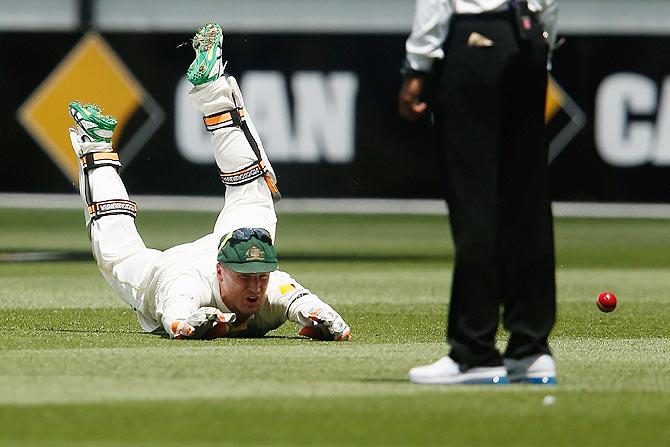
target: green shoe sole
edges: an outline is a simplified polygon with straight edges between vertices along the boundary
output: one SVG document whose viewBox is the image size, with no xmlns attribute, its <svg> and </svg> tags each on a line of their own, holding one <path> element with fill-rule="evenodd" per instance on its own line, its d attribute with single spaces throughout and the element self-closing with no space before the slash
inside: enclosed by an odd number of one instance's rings
<svg viewBox="0 0 670 447">
<path fill-rule="evenodd" d="M 222 47 L 223 33 L 221 27 L 215 23 L 209 23 L 200 28 L 193 37 L 192 44 L 196 54 L 194 61 L 191 63 L 187 71 L 187 77 L 190 82 L 195 85 L 200 85 L 215 80 L 221 75 L 222 53 L 221 45 Z"/>
</svg>

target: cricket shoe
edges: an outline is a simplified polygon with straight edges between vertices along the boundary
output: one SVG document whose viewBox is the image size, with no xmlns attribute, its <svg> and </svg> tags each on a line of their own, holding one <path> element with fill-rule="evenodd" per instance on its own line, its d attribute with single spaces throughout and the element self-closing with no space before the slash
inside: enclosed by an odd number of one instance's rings
<svg viewBox="0 0 670 447">
<path fill-rule="evenodd" d="M 208 23 L 199 29 L 195 34 L 192 40 L 192 45 L 196 55 L 194 60 L 190 65 L 187 71 L 187 77 L 190 82 L 196 86 L 204 84 L 215 80 L 222 76 L 226 65 L 222 59 L 222 50 L 223 34 L 221 26 L 216 23 Z"/>
<path fill-rule="evenodd" d="M 76 131 L 81 143 L 111 143 L 111 139 L 115 128 L 117 124 L 117 120 L 113 117 L 108 115 L 103 115 L 100 108 L 93 104 L 86 104 L 78 101 L 74 101 L 69 104 L 69 111 L 76 124 Z"/>
<path fill-rule="evenodd" d="M 507 384 L 507 371 L 504 366 L 488 367 L 474 367 L 461 370 L 461 366 L 448 356 L 446 356 L 429 365 L 421 366 L 413 368 L 409 371 L 409 381 L 413 383 L 422 384 L 483 384 L 498 385 Z"/>
<path fill-rule="evenodd" d="M 553 385 L 557 384 L 555 363 L 551 355 L 545 354 L 536 354 L 518 359 L 518 360 L 507 358 L 503 360 L 508 373 L 509 382 L 526 383 L 544 385 Z"/>
</svg>

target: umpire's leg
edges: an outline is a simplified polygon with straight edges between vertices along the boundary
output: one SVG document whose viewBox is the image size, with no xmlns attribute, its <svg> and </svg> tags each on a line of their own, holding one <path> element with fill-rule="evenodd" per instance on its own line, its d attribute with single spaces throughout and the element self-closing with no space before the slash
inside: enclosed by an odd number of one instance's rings
<svg viewBox="0 0 670 447">
<path fill-rule="evenodd" d="M 555 272 L 552 218 L 548 192 L 548 161 L 544 119 L 547 77 L 546 67 L 547 45 L 537 25 L 535 37 L 523 46 L 508 75 L 507 101 L 512 108 L 505 126 L 505 141 L 502 172 L 504 179 L 501 200 L 501 239 L 502 275 L 501 284 L 504 307 L 504 322 L 511 335 L 504 357 L 517 359 L 531 355 L 549 353 L 547 339 L 555 321 Z"/>
<path fill-rule="evenodd" d="M 495 337 L 499 318 L 500 296 L 498 239 L 500 215 L 500 139 L 502 118 L 506 111 L 503 99 L 505 67 L 507 63 L 513 38 L 508 22 L 478 18 L 458 18 L 453 22 L 443 64 L 437 71 L 436 108 L 435 115 L 439 150 L 446 166 L 445 178 L 450 220 L 455 247 L 454 270 L 447 336 L 452 348 L 450 355 L 457 363 L 470 366 L 493 366 L 502 364 L 499 352 L 495 349 Z M 495 42 L 491 47 L 468 46 L 468 37 L 474 29 Z"/>
</svg>

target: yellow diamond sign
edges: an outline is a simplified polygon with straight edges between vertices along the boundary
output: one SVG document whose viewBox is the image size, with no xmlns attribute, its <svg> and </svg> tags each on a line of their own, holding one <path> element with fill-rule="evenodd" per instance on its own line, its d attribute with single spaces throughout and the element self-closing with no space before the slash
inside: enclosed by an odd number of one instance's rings
<svg viewBox="0 0 670 447">
<path fill-rule="evenodd" d="M 565 96 L 562 90 L 558 86 L 555 80 L 550 75 L 548 82 L 546 98 L 545 119 L 545 123 L 548 123 L 558 112 L 561 108 L 561 104 L 565 101 Z"/>
<path fill-rule="evenodd" d="M 68 104 L 73 100 L 95 103 L 102 107 L 104 114 L 114 115 L 118 121 L 113 141 L 115 146 L 123 132 L 124 126 L 141 106 L 148 101 L 155 105 L 153 101 L 111 48 L 97 32 L 88 32 L 20 108 L 18 112 L 18 118 L 21 123 L 69 179 L 74 182 L 77 177 L 77 162 L 70 144 L 67 128 L 75 126 L 68 111 Z M 158 109 L 158 117 L 152 116 L 153 130 L 162 122 L 162 110 Z"/>
<path fill-rule="evenodd" d="M 586 117 L 584 113 L 581 109 L 563 89 L 553 76 L 549 76 L 546 96 L 545 123 L 547 127 L 549 142 L 549 162 L 551 163 L 586 124 Z"/>
</svg>

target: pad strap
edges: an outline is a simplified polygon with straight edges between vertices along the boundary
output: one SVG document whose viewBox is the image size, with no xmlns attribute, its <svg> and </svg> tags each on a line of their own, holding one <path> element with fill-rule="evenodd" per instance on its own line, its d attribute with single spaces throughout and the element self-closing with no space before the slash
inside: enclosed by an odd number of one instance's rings
<svg viewBox="0 0 670 447">
<path fill-rule="evenodd" d="M 240 127 L 242 121 L 244 121 L 246 113 L 244 107 L 240 107 L 235 109 L 206 116 L 203 119 L 206 130 L 212 132 L 219 129 L 233 126 Z"/>
<path fill-rule="evenodd" d="M 96 220 L 102 217 L 110 215 L 128 215 L 135 218 L 137 214 L 137 206 L 135 202 L 128 200 L 118 199 L 116 200 L 109 200 L 91 203 L 88 207 L 89 214 L 92 220 Z"/>
<path fill-rule="evenodd" d="M 94 152 L 92 153 L 88 153 L 80 157 L 80 161 L 84 171 L 104 166 L 113 166 L 117 168 L 121 167 L 119 156 L 116 152 Z"/>
<path fill-rule="evenodd" d="M 220 178 L 225 185 L 235 186 L 249 183 L 266 174 L 267 169 L 263 160 L 258 160 L 239 170 L 234 172 L 227 172 L 219 171 Z"/>
<path fill-rule="evenodd" d="M 259 147 L 253 136 L 245 119 L 246 113 L 244 107 L 238 107 L 231 110 L 206 116 L 203 119 L 206 129 L 211 132 L 222 128 L 233 127 L 238 127 L 243 131 L 248 142 L 257 159 L 257 161 L 233 173 L 225 173 L 220 170 L 220 176 L 224 184 L 229 185 L 240 185 L 248 183 L 262 176 L 267 184 L 272 196 L 274 202 L 280 201 L 281 195 L 279 191 L 262 159 Z"/>
</svg>

